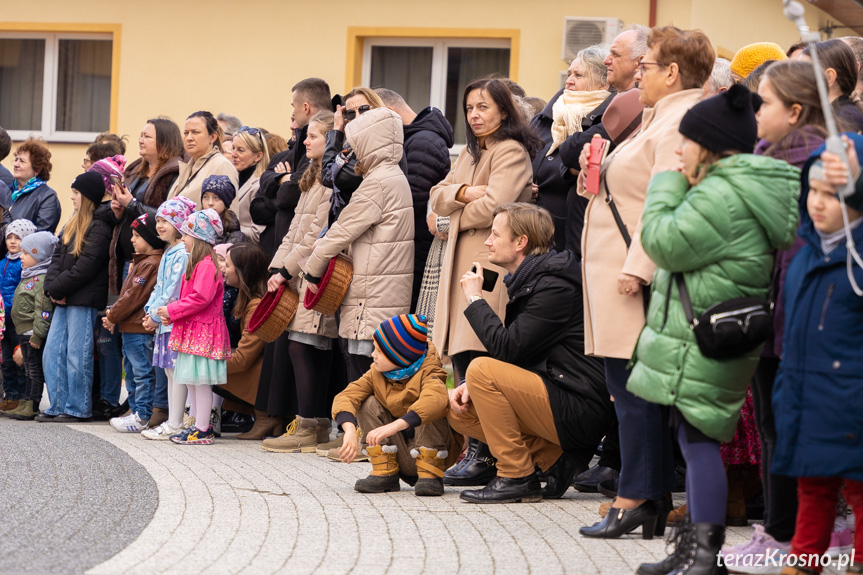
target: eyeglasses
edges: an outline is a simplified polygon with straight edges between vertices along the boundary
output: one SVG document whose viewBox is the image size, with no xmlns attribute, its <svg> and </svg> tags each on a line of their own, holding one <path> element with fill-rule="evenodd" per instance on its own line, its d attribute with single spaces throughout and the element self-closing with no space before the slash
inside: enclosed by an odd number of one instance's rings
<svg viewBox="0 0 863 575">
<path fill-rule="evenodd" d="M 642 74 L 644 74 L 646 65 L 647 66 L 649 66 L 653 65 L 661 67 L 666 67 L 666 65 L 658 62 L 651 62 L 641 61 L 637 66 L 637 70 Z"/>
<path fill-rule="evenodd" d="M 371 105 L 362 105 L 355 109 L 345 109 L 343 113 L 346 121 L 351 121 L 356 118 L 358 114 L 360 115 L 367 112 L 371 109 Z"/>
<path fill-rule="evenodd" d="M 257 128 L 246 126 L 244 126 L 240 128 L 237 133 L 246 132 L 247 132 L 252 136 L 256 136 L 261 137 L 261 130 Z"/>
</svg>

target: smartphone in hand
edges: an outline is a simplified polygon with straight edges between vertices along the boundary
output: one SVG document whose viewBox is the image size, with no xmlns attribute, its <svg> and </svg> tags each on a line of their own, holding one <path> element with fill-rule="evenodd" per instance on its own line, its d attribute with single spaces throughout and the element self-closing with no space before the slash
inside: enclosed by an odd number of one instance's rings
<svg viewBox="0 0 863 575">
<path fill-rule="evenodd" d="M 498 272 L 488 269 L 483 268 L 483 280 L 482 291 L 492 292 L 499 276 Z M 476 266 L 472 266 L 471 270 L 474 274 L 477 271 Z"/>
<path fill-rule="evenodd" d="M 594 137 L 590 143 L 590 154 L 588 158 L 588 166 L 585 183 L 585 189 L 594 195 L 598 195 L 600 186 L 600 168 L 609 147 L 609 140 L 598 137 Z"/>
</svg>

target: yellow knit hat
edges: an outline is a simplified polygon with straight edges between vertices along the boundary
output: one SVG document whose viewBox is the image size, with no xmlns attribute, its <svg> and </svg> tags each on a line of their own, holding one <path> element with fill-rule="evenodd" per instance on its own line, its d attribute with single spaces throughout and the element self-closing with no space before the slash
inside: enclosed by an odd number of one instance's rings
<svg viewBox="0 0 863 575">
<path fill-rule="evenodd" d="M 745 78 L 754 70 L 766 61 L 773 60 L 779 61 L 787 59 L 785 52 L 779 45 L 771 42 L 761 42 L 748 45 L 738 50 L 731 62 L 730 68 L 733 73 Z"/>
</svg>

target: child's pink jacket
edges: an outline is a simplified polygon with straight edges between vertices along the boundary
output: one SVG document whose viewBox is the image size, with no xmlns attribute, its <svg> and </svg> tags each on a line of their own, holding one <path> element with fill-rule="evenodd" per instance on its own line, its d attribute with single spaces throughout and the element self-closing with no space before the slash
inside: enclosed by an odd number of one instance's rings
<svg viewBox="0 0 863 575">
<path fill-rule="evenodd" d="M 190 281 L 183 278 L 179 299 L 166 307 L 173 326 L 169 343 L 170 349 L 187 354 L 201 356 L 216 360 L 227 360 L 231 357 L 230 340 L 223 312 L 223 302 L 224 286 L 222 278 L 211 258 L 208 256 L 194 268 Z"/>
</svg>

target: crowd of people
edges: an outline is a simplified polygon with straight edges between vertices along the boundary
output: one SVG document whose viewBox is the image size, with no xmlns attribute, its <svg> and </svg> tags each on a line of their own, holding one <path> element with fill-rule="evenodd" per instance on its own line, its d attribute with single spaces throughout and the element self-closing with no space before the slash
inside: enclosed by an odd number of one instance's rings
<svg viewBox="0 0 863 575">
<path fill-rule="evenodd" d="M 194 111 L 181 127 L 164 116 L 146 120 L 138 140 L 139 159 L 127 163 L 125 137 L 100 133 L 68 192 L 74 212 L 63 226 L 48 146 L 34 137 L 15 146 L 12 173 L 0 166 L 4 241 L 1 265 L 3 416 L 51 424 L 105 419 L 117 431 L 182 445 L 207 445 L 226 432 L 276 453 L 316 453 L 347 464 L 367 459 L 373 470 L 353 487 L 364 494 L 397 491 L 407 482 L 418 496 L 441 496 L 447 486 L 470 486 L 459 497 L 469 503 L 517 503 L 561 498 L 570 487 L 614 497 L 599 508 L 600 521 L 580 529 L 582 537 L 619 538 L 639 529 L 644 540 L 672 532 L 673 551 L 664 561 L 639 566 L 639 574 L 815 573 L 827 557 L 854 551 L 847 573 L 863 573 L 863 293 L 854 242 L 863 243 L 861 60 L 863 39 L 852 37 L 784 48 L 766 41 L 743 47 L 730 62 L 717 57 L 709 39 L 701 31 L 632 25 L 608 46 L 592 46 L 577 53 L 563 87 L 546 103 L 506 77 L 483 77 L 467 84 L 462 99 L 466 145 L 451 162 L 454 132 L 442 112 L 432 107 L 416 112 L 392 89 L 357 87 L 341 98 L 320 78 L 303 79 L 292 88 L 292 135 L 286 139 L 227 114 Z M 285 330 L 268 344 L 250 324 L 260 302 L 270 292 L 297 294 L 300 303 Z M 335 314 L 318 311 L 337 258 L 352 265 L 352 279 Z M 828 111 L 844 131 L 845 157 L 825 151 Z M 723 549 L 726 525 L 744 525 L 757 516 L 750 542 Z M 810 51 L 816 49 L 832 106 L 821 108 Z M 0 161 L 10 154 L 12 141 L 0 128 Z M 673 509 L 671 493 L 685 491 L 687 504 Z M 39 411 L 45 388 L 50 406 Z"/>
</svg>

